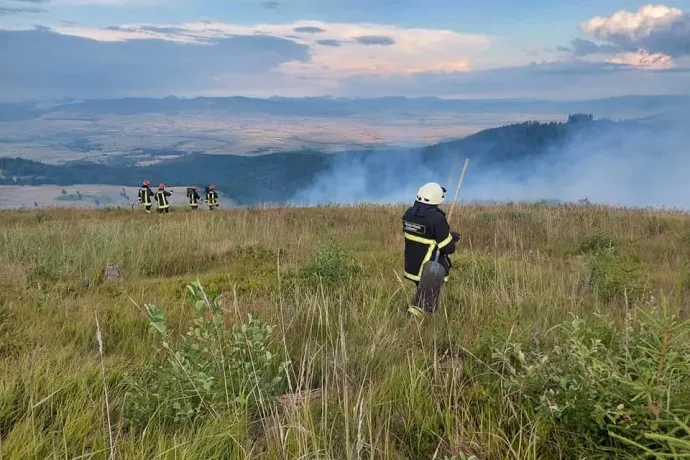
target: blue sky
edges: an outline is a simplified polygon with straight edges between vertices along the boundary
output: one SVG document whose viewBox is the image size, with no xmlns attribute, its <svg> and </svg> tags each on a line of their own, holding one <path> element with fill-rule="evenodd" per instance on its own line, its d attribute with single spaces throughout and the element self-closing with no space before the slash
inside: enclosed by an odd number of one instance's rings
<svg viewBox="0 0 690 460">
<path fill-rule="evenodd" d="M 413 0 L 0 0 L 0 62 L 9 63 L 0 74 L 0 98 L 113 97 L 129 95 L 178 96 L 214 95 L 285 96 L 331 95 L 354 97 L 393 95 L 456 97 L 531 97 L 576 99 L 634 94 L 690 94 L 690 0 L 655 3 L 614 0 L 553 0 L 549 2 Z"/>
</svg>

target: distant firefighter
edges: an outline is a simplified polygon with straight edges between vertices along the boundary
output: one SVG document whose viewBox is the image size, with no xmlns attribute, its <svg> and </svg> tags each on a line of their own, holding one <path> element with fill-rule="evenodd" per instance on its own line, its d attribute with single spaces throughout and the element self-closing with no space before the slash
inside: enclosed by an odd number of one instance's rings
<svg viewBox="0 0 690 460">
<path fill-rule="evenodd" d="M 199 199 L 200 201 L 200 196 L 197 191 L 197 186 L 195 185 L 187 189 L 187 195 L 189 202 L 190 207 L 193 211 L 194 210 L 198 209 Z"/>
<path fill-rule="evenodd" d="M 206 195 L 206 200 L 210 210 L 213 211 L 217 206 L 218 208 L 218 194 L 215 189 L 215 185 L 211 184 L 208 188 Z"/>
<path fill-rule="evenodd" d="M 143 183 L 138 192 L 138 199 L 141 204 L 145 208 L 146 212 L 150 214 L 152 205 L 152 200 L 154 193 L 151 189 L 149 180 L 144 180 Z"/>
<path fill-rule="evenodd" d="M 164 213 L 168 213 L 170 205 L 168 199 L 168 198 L 172 193 L 166 190 L 165 191 L 165 186 L 162 182 L 158 187 L 158 189 L 155 195 L 157 204 L 157 210 L 159 214 Z"/>
</svg>

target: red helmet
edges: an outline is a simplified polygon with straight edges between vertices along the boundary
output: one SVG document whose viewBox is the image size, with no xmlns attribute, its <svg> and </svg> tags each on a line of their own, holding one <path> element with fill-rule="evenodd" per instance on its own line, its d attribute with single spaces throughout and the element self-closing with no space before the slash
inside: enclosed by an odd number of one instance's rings
<svg viewBox="0 0 690 460">
<path fill-rule="evenodd" d="M 158 187 L 160 189 L 165 189 L 165 185 L 162 183 L 160 183 Z"/>
<path fill-rule="evenodd" d="M 144 180 L 143 183 L 143 185 L 148 186 L 150 185 L 150 181 L 148 180 Z"/>
<path fill-rule="evenodd" d="M 209 188 L 212 190 L 215 189 L 215 185 L 213 184 L 211 184 Z"/>
</svg>

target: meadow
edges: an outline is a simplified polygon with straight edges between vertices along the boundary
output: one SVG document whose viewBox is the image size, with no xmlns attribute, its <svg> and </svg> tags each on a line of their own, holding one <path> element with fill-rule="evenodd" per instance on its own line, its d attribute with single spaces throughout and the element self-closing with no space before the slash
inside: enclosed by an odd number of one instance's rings
<svg viewBox="0 0 690 460">
<path fill-rule="evenodd" d="M 378 206 L 238 209 L 193 213 L 178 207 L 162 217 L 128 209 L 0 211 L 0 459 L 475 459 L 690 458 L 690 293 L 690 215 L 669 210 L 621 209 L 587 205 L 552 206 L 507 204 L 492 206 L 462 205 L 455 210 L 451 226 L 461 233 L 450 281 L 446 284 L 438 311 L 422 320 L 405 315 L 414 287 L 402 279 L 401 207 Z M 105 268 L 116 264 L 121 278 L 107 279 Z"/>
</svg>

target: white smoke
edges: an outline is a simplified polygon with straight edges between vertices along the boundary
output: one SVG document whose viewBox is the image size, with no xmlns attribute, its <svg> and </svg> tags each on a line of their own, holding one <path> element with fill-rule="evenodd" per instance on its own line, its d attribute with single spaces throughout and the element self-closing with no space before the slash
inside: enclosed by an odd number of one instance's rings
<svg viewBox="0 0 690 460">
<path fill-rule="evenodd" d="M 461 201 L 534 202 L 545 200 L 572 202 L 587 198 L 590 202 L 618 206 L 690 209 L 690 125 L 686 110 L 678 110 L 662 123 L 658 122 L 653 127 L 626 129 L 616 126 L 609 130 L 598 127 L 587 134 L 573 137 L 563 146 L 551 148 L 545 155 L 495 164 L 487 164 L 479 157 L 471 159 L 461 194 Z M 447 187 L 451 197 L 462 167 L 463 153 L 472 156 L 472 152 L 460 152 L 455 160 L 447 159 L 445 166 L 433 168 L 423 165 L 420 155 L 395 154 L 353 158 L 340 157 L 333 168 L 317 177 L 311 186 L 299 192 L 293 199 L 293 203 L 305 205 L 374 203 L 410 203 L 414 200 L 416 191 L 423 183 L 434 180 Z M 454 180 L 448 183 L 448 175 L 453 164 L 457 165 Z"/>
</svg>

